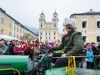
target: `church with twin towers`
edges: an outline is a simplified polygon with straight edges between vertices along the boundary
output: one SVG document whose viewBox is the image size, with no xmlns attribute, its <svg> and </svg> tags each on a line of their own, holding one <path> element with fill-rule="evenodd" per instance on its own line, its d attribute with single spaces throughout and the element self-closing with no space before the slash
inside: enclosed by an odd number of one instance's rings
<svg viewBox="0 0 100 75">
<path fill-rule="evenodd" d="M 53 13 L 52 20 L 51 22 L 46 22 L 45 15 L 43 12 L 40 14 L 39 23 L 39 41 L 42 42 L 49 41 L 47 42 L 54 41 L 61 41 L 61 34 L 59 34 L 58 29 L 58 23 L 59 21 L 57 12 L 56 11 Z"/>
</svg>

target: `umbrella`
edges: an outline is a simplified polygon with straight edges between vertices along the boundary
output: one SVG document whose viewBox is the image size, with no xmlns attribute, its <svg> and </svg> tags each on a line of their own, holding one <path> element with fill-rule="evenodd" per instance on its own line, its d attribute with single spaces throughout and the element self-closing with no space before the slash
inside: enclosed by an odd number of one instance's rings
<svg viewBox="0 0 100 75">
<path fill-rule="evenodd" d="M 19 40 L 19 39 L 6 35 L 0 35 L 0 39 L 4 39 L 8 41 L 15 40 Z"/>
</svg>

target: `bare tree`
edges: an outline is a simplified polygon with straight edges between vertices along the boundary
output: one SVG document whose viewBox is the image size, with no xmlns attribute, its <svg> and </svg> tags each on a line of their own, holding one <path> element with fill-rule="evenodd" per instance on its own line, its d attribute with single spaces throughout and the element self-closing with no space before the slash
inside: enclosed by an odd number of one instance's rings
<svg viewBox="0 0 100 75">
<path fill-rule="evenodd" d="M 23 40 L 27 40 L 25 41 L 29 42 L 33 40 L 36 40 L 36 36 L 34 34 L 34 36 L 28 33 L 24 33 L 24 35 L 19 39 Z"/>
</svg>

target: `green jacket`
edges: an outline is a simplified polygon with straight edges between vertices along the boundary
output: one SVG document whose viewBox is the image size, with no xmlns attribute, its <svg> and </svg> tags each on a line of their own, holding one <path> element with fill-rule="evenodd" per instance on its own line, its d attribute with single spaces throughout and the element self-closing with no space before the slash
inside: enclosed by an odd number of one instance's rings
<svg viewBox="0 0 100 75">
<path fill-rule="evenodd" d="M 62 43 L 58 46 L 52 48 L 52 50 L 57 51 L 55 50 L 60 50 L 64 48 L 64 53 L 66 53 L 66 56 L 81 56 L 86 55 L 86 50 L 84 49 L 84 45 L 82 35 L 81 37 L 81 32 L 73 31 L 71 32 L 67 35 Z"/>
</svg>

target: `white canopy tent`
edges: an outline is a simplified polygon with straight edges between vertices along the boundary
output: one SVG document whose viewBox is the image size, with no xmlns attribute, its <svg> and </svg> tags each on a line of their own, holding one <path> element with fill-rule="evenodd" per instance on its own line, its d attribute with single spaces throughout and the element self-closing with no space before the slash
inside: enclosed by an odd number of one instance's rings
<svg viewBox="0 0 100 75">
<path fill-rule="evenodd" d="M 19 40 L 19 39 L 6 35 L 0 35 L 0 39 L 3 39 L 8 41 L 15 40 Z"/>
</svg>

